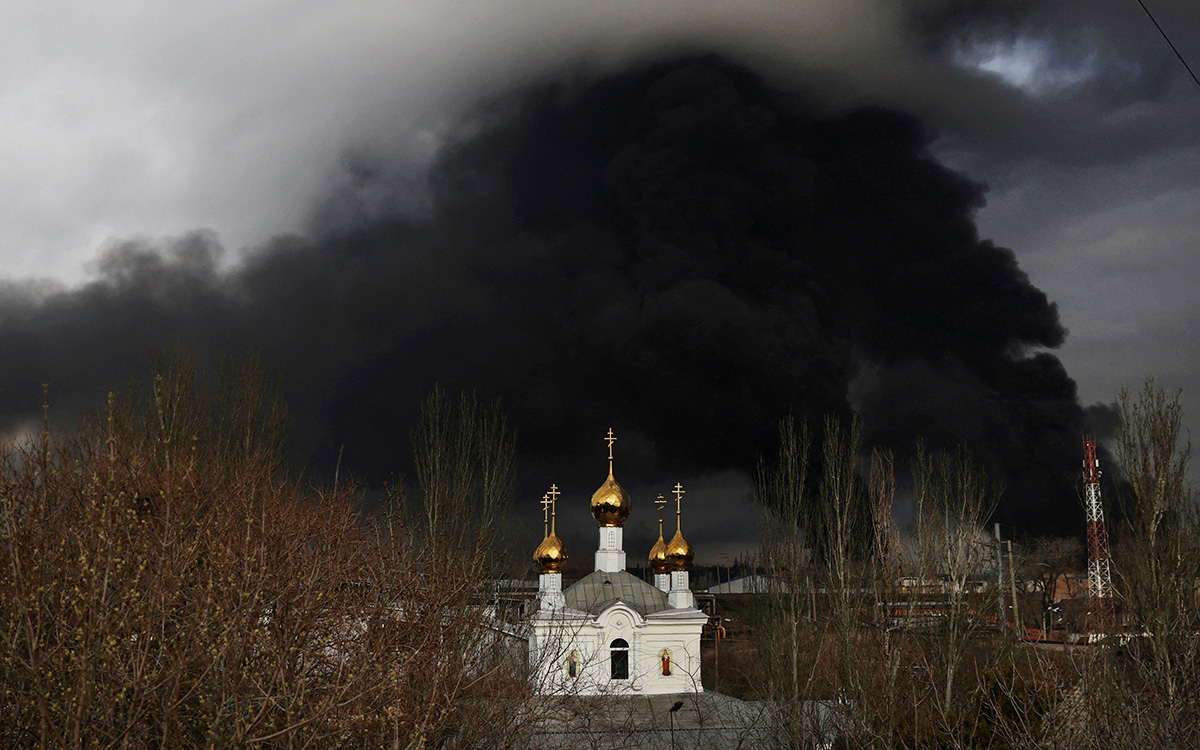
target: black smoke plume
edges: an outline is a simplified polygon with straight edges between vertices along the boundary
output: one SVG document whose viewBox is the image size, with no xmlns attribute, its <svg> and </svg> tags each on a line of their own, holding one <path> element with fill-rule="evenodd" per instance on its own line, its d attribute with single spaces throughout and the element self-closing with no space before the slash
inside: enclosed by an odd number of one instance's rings
<svg viewBox="0 0 1200 750">
<path fill-rule="evenodd" d="M 927 151 L 932 136 L 914 117 L 877 108 L 826 114 L 744 68 L 711 56 L 641 65 L 597 80 L 582 76 L 525 88 L 479 110 L 467 135 L 445 148 L 429 176 L 428 211 L 418 216 L 379 208 L 397 186 L 365 157 L 352 160 L 350 181 L 317 210 L 310 237 L 277 237 L 228 272 L 218 270 L 219 243 L 202 232 L 160 247 L 132 240 L 105 252 L 97 280 L 77 290 L 40 292 L 11 288 L 0 296 L 3 420 L 13 430 L 37 412 L 41 382 L 50 382 L 55 413 L 73 413 L 141 370 L 149 346 L 178 338 L 207 353 L 259 349 L 282 376 L 311 468 L 327 471 L 343 446 L 347 465 L 372 478 L 400 468 L 419 401 L 436 383 L 500 397 L 519 432 L 522 457 L 535 466 L 595 465 L 604 429 L 618 427 L 628 467 L 670 466 L 676 472 L 748 471 L 771 446 L 778 417 L 860 413 L 868 440 L 907 453 L 918 437 L 937 447 L 966 442 L 1008 487 L 998 518 L 1039 534 L 1075 530 L 1079 514 L 1074 484 L 1083 418 L 1074 385 L 1051 350 L 1065 339 L 1055 308 L 1019 268 L 1012 252 L 980 238 L 972 221 L 984 188 L 941 166 Z"/>
</svg>

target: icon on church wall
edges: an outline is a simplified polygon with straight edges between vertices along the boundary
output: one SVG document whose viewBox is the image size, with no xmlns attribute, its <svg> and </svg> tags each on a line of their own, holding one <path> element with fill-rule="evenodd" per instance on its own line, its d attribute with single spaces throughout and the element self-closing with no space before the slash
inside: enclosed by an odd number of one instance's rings
<svg viewBox="0 0 1200 750">
<path fill-rule="evenodd" d="M 576 651 L 572 651 L 568 654 L 567 661 L 567 670 L 569 678 L 575 678 L 578 676 L 579 664 L 579 659 Z"/>
<path fill-rule="evenodd" d="M 662 676 L 670 676 L 672 673 L 671 653 L 669 649 L 664 649 L 660 652 L 661 672 Z"/>
</svg>

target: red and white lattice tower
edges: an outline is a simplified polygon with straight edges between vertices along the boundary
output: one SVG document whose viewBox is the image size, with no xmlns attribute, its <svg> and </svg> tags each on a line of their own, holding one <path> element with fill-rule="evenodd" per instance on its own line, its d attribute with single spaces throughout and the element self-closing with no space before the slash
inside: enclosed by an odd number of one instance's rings
<svg viewBox="0 0 1200 750">
<path fill-rule="evenodd" d="M 1111 580 L 1108 539 L 1101 501 L 1099 480 L 1100 473 L 1094 436 L 1085 434 L 1083 438 L 1084 452 L 1083 471 L 1085 486 L 1085 504 L 1087 525 L 1088 551 L 1089 597 L 1091 601 L 1090 615 L 1102 621 L 1111 610 L 1113 590 Z"/>
</svg>

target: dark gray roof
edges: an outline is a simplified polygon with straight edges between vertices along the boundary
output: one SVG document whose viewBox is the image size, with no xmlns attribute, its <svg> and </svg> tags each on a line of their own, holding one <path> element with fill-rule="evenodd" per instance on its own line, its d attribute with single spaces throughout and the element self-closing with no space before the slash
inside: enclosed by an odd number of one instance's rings
<svg viewBox="0 0 1200 750">
<path fill-rule="evenodd" d="M 598 614 L 617 600 L 624 602 L 644 616 L 670 608 L 666 593 L 625 571 L 613 572 L 594 571 L 563 591 L 568 607 L 594 614 Z"/>
</svg>

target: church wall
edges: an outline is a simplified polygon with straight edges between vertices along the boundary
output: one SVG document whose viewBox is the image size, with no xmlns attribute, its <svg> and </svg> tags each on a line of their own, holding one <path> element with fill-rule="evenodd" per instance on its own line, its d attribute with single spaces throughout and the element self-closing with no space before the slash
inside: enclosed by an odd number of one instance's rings
<svg viewBox="0 0 1200 750">
<path fill-rule="evenodd" d="M 539 692 L 565 694 L 597 694 L 607 681 L 608 670 L 607 649 L 600 649 L 600 633 L 589 616 L 584 619 L 551 618 L 535 621 L 532 628 L 530 650 L 530 671 L 539 686 Z M 577 661 L 576 677 L 572 678 L 568 673 L 568 657 L 574 651 Z M 603 683 L 599 679 L 602 674 L 604 678 Z"/>
<path fill-rule="evenodd" d="M 694 623 L 650 623 L 641 635 L 637 657 L 638 671 L 644 680 L 642 692 L 650 694 L 665 693 L 699 692 L 703 689 L 700 683 L 700 661 L 699 644 L 702 625 Z M 663 677 L 661 655 L 663 649 L 669 650 L 671 655 L 671 675 Z"/>
<path fill-rule="evenodd" d="M 698 621 L 645 620 L 632 610 L 618 605 L 605 612 L 595 621 L 579 620 L 571 621 L 548 618 L 533 623 L 530 647 L 530 667 L 541 692 L 590 695 L 603 694 L 657 694 L 701 691 L 699 643 L 703 617 Z M 611 680 L 610 643 L 620 637 L 629 644 L 629 678 L 624 680 Z M 671 675 L 663 676 L 661 654 L 667 648 L 671 655 Z M 577 670 L 574 679 L 568 673 L 568 659 L 572 651 L 576 657 Z"/>
</svg>

